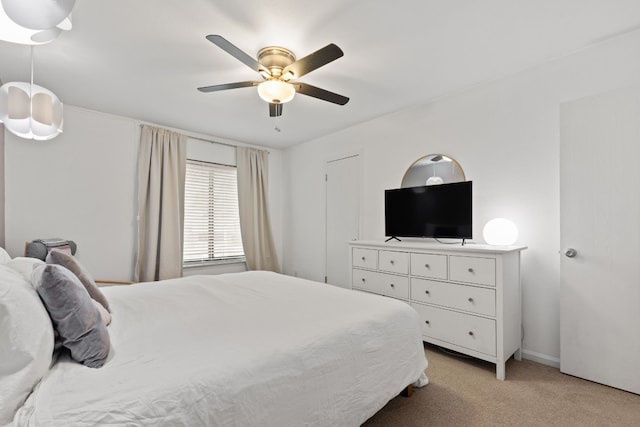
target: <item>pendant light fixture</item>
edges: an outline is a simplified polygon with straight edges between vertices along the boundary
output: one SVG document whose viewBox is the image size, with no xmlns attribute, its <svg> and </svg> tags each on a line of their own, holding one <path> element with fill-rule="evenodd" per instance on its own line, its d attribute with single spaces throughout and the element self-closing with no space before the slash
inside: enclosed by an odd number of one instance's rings
<svg viewBox="0 0 640 427">
<path fill-rule="evenodd" d="M 63 105 L 55 94 L 49 90 L 33 83 L 33 46 L 31 46 L 31 83 L 19 82 L 10 82 L 0 86 L 0 120 L 10 132 L 22 138 L 38 140 L 48 140 L 54 138 L 62 132 L 63 124 Z"/>
<path fill-rule="evenodd" d="M 433 176 L 429 177 L 426 181 L 426 186 L 435 185 L 439 185 L 444 183 L 444 179 L 441 177 L 436 175 L 436 167 L 440 161 L 451 162 L 451 159 L 445 156 L 439 154 L 434 156 L 430 160 L 433 164 Z"/>
<path fill-rule="evenodd" d="M 69 16 L 75 4 L 75 0 L 0 0 L 7 16 L 14 22 L 23 27 L 38 30 L 45 30 L 56 26 Z"/>
<path fill-rule="evenodd" d="M 0 0 L 0 40 L 16 43 L 33 45 L 47 43 L 55 39 L 63 31 L 72 29 L 71 12 L 76 0 Z"/>
</svg>

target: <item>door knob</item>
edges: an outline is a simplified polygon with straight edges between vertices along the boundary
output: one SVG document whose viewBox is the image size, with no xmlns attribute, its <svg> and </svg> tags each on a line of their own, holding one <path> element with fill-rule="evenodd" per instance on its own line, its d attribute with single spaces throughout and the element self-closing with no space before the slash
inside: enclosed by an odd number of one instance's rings
<svg viewBox="0 0 640 427">
<path fill-rule="evenodd" d="M 575 257 L 577 255 L 577 251 L 576 250 L 572 248 L 569 248 L 565 250 L 564 253 L 565 256 L 571 258 Z"/>
</svg>

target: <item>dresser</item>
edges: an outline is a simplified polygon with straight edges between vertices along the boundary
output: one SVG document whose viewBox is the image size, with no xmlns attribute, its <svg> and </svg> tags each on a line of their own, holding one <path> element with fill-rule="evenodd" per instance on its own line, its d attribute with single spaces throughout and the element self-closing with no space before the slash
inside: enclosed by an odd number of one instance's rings
<svg viewBox="0 0 640 427">
<path fill-rule="evenodd" d="M 520 360 L 522 335 L 521 314 L 520 255 L 525 246 L 496 246 L 473 244 L 452 244 L 416 242 L 349 241 L 351 283 L 354 290 L 373 293 L 401 300 L 411 305 L 420 316 L 424 341 L 497 364 L 496 377 L 500 380 L 505 380 L 505 363 L 513 354 L 516 360 Z"/>
</svg>

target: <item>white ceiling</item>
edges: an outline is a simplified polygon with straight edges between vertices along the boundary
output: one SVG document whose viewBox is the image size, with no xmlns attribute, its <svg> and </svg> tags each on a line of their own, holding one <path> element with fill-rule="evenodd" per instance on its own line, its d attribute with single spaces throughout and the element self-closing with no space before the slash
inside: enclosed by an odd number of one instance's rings
<svg viewBox="0 0 640 427">
<path fill-rule="evenodd" d="M 56 41 L 35 48 L 35 83 L 54 91 L 64 103 L 200 133 L 268 147 L 283 148 L 464 89 L 482 82 L 505 76 L 570 53 L 616 35 L 640 28 L 640 0 L 397 0 L 393 2 L 378 0 L 224 0 L 77 0 L 73 15 L 74 30 L 62 34 Z M 255 87 L 201 94 L 196 87 L 248 80 L 259 80 L 259 75 L 204 38 L 209 34 L 220 34 L 253 57 L 262 46 L 277 45 L 290 49 L 300 58 L 332 42 L 343 48 L 345 56 L 299 79 L 305 82 L 350 97 L 348 105 L 339 106 L 301 95 L 286 105 L 281 118 L 269 118 L 267 104 L 258 97 Z M 29 47 L 0 41 L 0 80 L 5 81 L 29 81 Z"/>
</svg>

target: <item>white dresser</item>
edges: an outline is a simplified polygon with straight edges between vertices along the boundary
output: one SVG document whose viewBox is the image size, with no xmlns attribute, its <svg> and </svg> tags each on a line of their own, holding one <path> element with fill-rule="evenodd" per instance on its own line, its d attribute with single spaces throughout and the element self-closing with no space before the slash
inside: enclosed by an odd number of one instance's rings
<svg viewBox="0 0 640 427">
<path fill-rule="evenodd" d="M 520 361 L 522 332 L 521 317 L 520 253 L 526 246 L 495 246 L 472 244 L 468 245 L 412 242 L 352 241 L 350 245 L 350 263 L 353 289 L 374 293 L 403 300 L 411 305 L 420 315 L 424 341 L 454 350 L 496 364 L 496 375 L 499 380 L 505 379 L 505 362 L 512 355 Z"/>
</svg>

